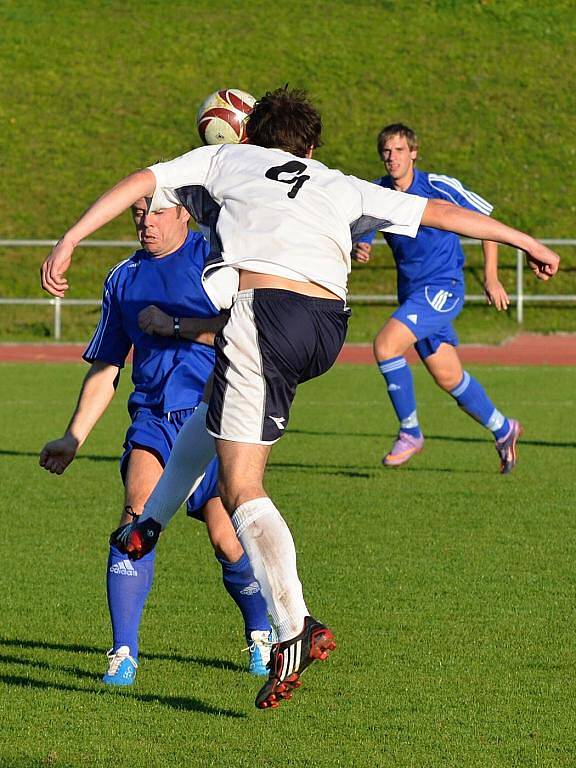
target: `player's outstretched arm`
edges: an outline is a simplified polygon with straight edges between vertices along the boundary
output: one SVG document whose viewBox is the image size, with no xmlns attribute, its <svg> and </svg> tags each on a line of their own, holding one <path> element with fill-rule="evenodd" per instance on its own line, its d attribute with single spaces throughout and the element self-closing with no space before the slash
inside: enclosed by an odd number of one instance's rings
<svg viewBox="0 0 576 768">
<path fill-rule="evenodd" d="M 62 437 L 56 440 L 48 442 L 41 451 L 39 462 L 40 466 L 54 474 L 62 474 L 74 459 L 79 449 L 85 441 L 92 429 L 106 409 L 114 395 L 119 376 L 119 367 L 102 362 L 97 361 L 92 364 L 84 380 L 75 410 L 66 431 Z"/>
<path fill-rule="evenodd" d="M 484 239 L 482 242 L 482 247 L 484 259 L 484 291 L 487 298 L 488 304 L 493 305 L 498 311 L 508 309 L 510 301 L 508 294 L 499 279 L 498 272 L 498 243 Z"/>
<path fill-rule="evenodd" d="M 155 190 L 156 183 L 154 175 L 150 170 L 146 169 L 134 173 L 123 179 L 99 198 L 87 210 L 59 241 L 44 261 L 40 270 L 42 288 L 54 296 L 63 297 L 68 289 L 68 284 L 65 274 L 71 263 L 73 253 L 78 243 L 129 208 L 133 203 L 143 197 L 151 197 Z"/>
<path fill-rule="evenodd" d="M 421 222 L 422 225 L 450 231 L 468 237 L 484 240 L 490 240 L 510 245 L 520 249 L 526 253 L 527 263 L 537 278 L 546 281 L 555 275 L 559 268 L 560 258 L 556 253 L 529 235 L 506 225 L 496 219 L 463 208 L 443 200 L 428 200 Z"/>
</svg>

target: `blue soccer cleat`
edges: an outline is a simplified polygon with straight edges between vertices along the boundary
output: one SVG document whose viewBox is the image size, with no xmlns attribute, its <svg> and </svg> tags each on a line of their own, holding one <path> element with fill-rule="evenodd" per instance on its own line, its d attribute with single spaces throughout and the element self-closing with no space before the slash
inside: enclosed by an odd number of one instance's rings
<svg viewBox="0 0 576 768">
<path fill-rule="evenodd" d="M 247 649 L 249 652 L 249 673 L 256 676 L 268 676 L 269 672 L 268 667 L 272 645 L 271 632 L 267 630 L 253 630 L 250 636 L 251 642 Z"/>
<path fill-rule="evenodd" d="M 114 652 L 112 648 L 107 654 L 109 661 L 109 666 L 107 672 L 102 678 L 102 682 L 108 685 L 119 686 L 128 686 L 134 683 L 138 666 L 137 660 L 130 655 L 130 650 L 128 646 L 121 646 Z"/>
</svg>

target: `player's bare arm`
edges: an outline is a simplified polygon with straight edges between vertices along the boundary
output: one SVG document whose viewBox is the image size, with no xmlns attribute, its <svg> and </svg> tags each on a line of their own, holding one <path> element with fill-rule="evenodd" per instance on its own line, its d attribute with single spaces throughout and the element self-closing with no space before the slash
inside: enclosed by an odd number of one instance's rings
<svg viewBox="0 0 576 768">
<path fill-rule="evenodd" d="M 65 433 L 61 438 L 47 443 L 42 449 L 39 460 L 40 466 L 54 474 L 61 475 L 72 462 L 93 428 L 106 409 L 114 395 L 119 375 L 119 367 L 95 360 L 85 377 L 76 407 Z"/>
<path fill-rule="evenodd" d="M 525 252 L 528 265 L 538 279 L 546 281 L 555 275 L 559 268 L 560 258 L 556 253 L 529 235 L 506 225 L 496 219 L 463 208 L 443 200 L 432 199 L 428 201 L 421 221 L 422 225 L 454 232 L 461 235 L 482 240 L 491 240 L 516 247 Z"/>
<path fill-rule="evenodd" d="M 122 180 L 93 203 L 71 228 L 59 241 L 44 261 L 40 269 L 42 288 L 53 295 L 62 298 L 68 289 L 68 283 L 64 275 L 70 266 L 74 250 L 80 242 L 126 210 L 141 197 L 152 197 L 156 186 L 154 174 L 146 169 L 134 173 Z"/>
<path fill-rule="evenodd" d="M 508 295 L 498 276 L 498 244 L 493 241 L 486 240 L 482 242 L 482 247 L 484 259 L 484 290 L 488 303 L 493 306 L 499 311 L 508 309 L 510 301 Z"/>
<path fill-rule="evenodd" d="M 142 331 L 149 335 L 156 335 L 166 337 L 178 337 L 213 346 L 215 336 L 224 326 L 228 318 L 228 313 L 223 313 L 218 316 L 209 318 L 189 317 L 175 318 L 154 305 L 150 305 L 141 311 L 138 316 L 138 324 Z"/>
</svg>

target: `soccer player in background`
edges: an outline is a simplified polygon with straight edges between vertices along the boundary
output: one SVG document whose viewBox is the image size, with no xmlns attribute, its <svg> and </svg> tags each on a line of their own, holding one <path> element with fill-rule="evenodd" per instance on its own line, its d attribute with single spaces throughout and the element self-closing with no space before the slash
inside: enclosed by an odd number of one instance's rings
<svg viewBox="0 0 576 768">
<path fill-rule="evenodd" d="M 43 446 L 39 464 L 51 472 L 62 475 L 113 398 L 120 374 L 130 349 L 134 348 L 132 376 L 134 387 L 127 404 L 132 422 L 126 435 L 120 469 L 125 491 L 122 525 L 141 513 L 145 501 L 162 473 L 179 430 L 201 402 L 205 383 L 214 368 L 213 338 L 226 320 L 211 303 L 201 284 L 201 275 L 209 248 L 202 234 L 188 231 L 189 212 L 179 206 L 148 213 L 149 200 L 138 199 L 131 209 L 142 249 L 113 267 L 104 284 L 101 319 L 83 357 L 91 366 L 83 383 L 76 408 L 64 436 Z M 224 585 L 242 612 L 250 654 L 249 669 L 253 674 L 266 675 L 271 645 L 269 641 L 270 626 L 263 597 L 246 556 L 218 496 L 217 481 L 218 464 L 214 458 L 188 501 L 188 514 L 206 522 L 208 533 L 221 567 Z M 132 685 L 138 666 L 138 634 L 142 612 L 153 581 L 155 549 L 134 565 L 111 543 L 107 568 L 107 592 L 114 639 L 109 656 L 109 668 L 102 680 L 109 685 Z"/>
<path fill-rule="evenodd" d="M 418 419 L 412 374 L 404 356 L 409 347 L 413 345 L 425 366 L 439 387 L 451 395 L 459 407 L 492 433 L 500 462 L 500 473 L 509 474 L 517 462 L 517 442 L 523 431 L 517 420 L 505 416 L 493 403 L 479 381 L 463 370 L 457 351 L 458 338 L 452 323 L 463 309 L 465 288 L 463 270 L 464 256 L 458 235 L 423 225 L 414 239 L 384 231 L 384 237 L 391 249 L 396 263 L 399 306 L 376 335 L 373 348 L 378 367 L 386 383 L 388 394 L 399 422 L 398 436 L 382 461 L 385 466 L 396 467 L 407 462 L 423 449 L 424 439 Z M 443 199 L 467 209 L 489 215 L 493 207 L 478 195 L 467 189 L 455 178 L 421 171 L 415 167 L 418 155 L 418 140 L 413 130 L 403 123 L 387 125 L 378 135 L 377 149 L 388 173 L 375 181 L 379 186 L 429 198 Z M 485 291 L 489 302 L 499 310 L 508 308 L 509 299 L 498 277 L 498 247 L 495 241 L 483 240 Z M 372 241 L 376 233 L 372 232 L 362 238 L 354 250 L 354 257 L 361 262 L 369 261 Z"/>
<path fill-rule="evenodd" d="M 247 122 L 248 144 L 202 147 L 167 163 L 161 163 L 128 176 L 97 200 L 64 236 L 42 264 L 42 286 L 54 295 L 64 295 L 68 285 L 64 276 L 78 242 L 112 219 L 141 197 L 152 197 L 151 211 L 183 204 L 200 223 L 210 228 L 211 253 L 203 275 L 205 287 L 218 307 L 231 304 L 230 319 L 216 338 L 215 382 L 206 420 L 208 432 L 215 437 L 220 464 L 219 485 L 223 501 L 255 572 L 280 639 L 272 648 L 269 678 L 256 697 L 257 708 L 276 707 L 299 686 L 301 673 L 316 659 L 324 659 L 335 646 L 333 632 L 310 615 L 297 572 L 294 542 L 285 521 L 264 489 L 263 476 L 272 445 L 284 434 L 297 384 L 324 373 L 334 363 L 345 338 L 348 314 L 345 305 L 352 242 L 375 228 L 416 236 L 419 224 L 457 231 L 466 236 L 505 241 L 526 251 L 533 269 L 545 280 L 557 272 L 559 257 L 531 237 L 494 220 L 446 202 L 400 193 L 345 175 L 311 159 L 321 137 L 321 117 L 302 92 L 279 89 L 258 100 Z M 141 522 L 146 535 L 156 527 L 150 516 Z M 135 525 L 132 541 L 145 542 L 139 525 Z"/>
</svg>

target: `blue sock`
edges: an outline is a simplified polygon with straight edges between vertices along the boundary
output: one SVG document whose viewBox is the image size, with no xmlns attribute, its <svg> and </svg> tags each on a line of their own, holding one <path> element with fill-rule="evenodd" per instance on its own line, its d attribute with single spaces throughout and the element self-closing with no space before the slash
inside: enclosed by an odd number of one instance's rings
<svg viewBox="0 0 576 768">
<path fill-rule="evenodd" d="M 138 561 L 132 562 L 115 547 L 110 546 L 110 551 L 107 569 L 107 587 L 108 603 L 113 633 L 113 651 L 117 650 L 121 646 L 125 645 L 129 647 L 131 656 L 138 658 L 138 634 L 140 622 L 144 605 L 152 585 L 154 572 L 155 549 Z"/>
<path fill-rule="evenodd" d="M 421 436 L 416 409 L 416 404 L 412 373 L 403 355 L 378 362 L 378 367 L 386 382 L 389 396 L 399 421 L 401 430 L 415 437 Z"/>
<path fill-rule="evenodd" d="M 497 441 L 506 436 L 511 428 L 508 420 L 494 405 L 479 382 L 465 371 L 459 385 L 450 392 L 460 407 L 477 421 L 492 432 Z"/>
<path fill-rule="evenodd" d="M 244 553 L 238 561 L 233 563 L 216 556 L 222 567 L 223 582 L 226 589 L 241 611 L 244 620 L 247 643 L 251 641 L 250 634 L 253 630 L 271 630 L 265 601 L 261 593 L 260 586 L 255 578 L 248 556 Z"/>
</svg>

